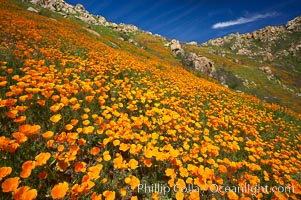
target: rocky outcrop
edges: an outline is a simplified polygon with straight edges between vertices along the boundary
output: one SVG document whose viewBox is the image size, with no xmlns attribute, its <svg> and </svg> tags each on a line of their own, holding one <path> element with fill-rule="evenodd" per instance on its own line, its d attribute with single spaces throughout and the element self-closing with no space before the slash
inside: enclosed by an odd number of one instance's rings
<svg viewBox="0 0 301 200">
<path fill-rule="evenodd" d="M 27 9 L 28 11 L 38 13 L 39 11 L 31 7 L 28 7 Z"/>
<path fill-rule="evenodd" d="M 216 78 L 216 70 L 212 61 L 207 58 L 206 57 L 197 55 L 198 54 L 183 49 L 179 41 L 174 39 L 169 42 L 163 45 L 166 47 L 170 49 L 174 56 L 180 56 L 181 59 L 184 66 L 191 68 L 196 71 L 200 72 L 206 76 L 214 78 Z"/>
<path fill-rule="evenodd" d="M 289 30 L 298 30 L 298 32 L 301 28 L 301 16 L 297 17 L 290 21 L 286 24 L 286 29 Z"/>
<path fill-rule="evenodd" d="M 186 43 L 188 45 L 197 46 L 197 42 L 193 41 Z"/>
<path fill-rule="evenodd" d="M 172 39 L 174 40 L 170 40 L 172 41 L 164 45 L 167 47 L 169 46 L 173 54 L 173 55 L 177 56 L 180 55 L 184 55 L 184 51 L 181 46 L 180 42 L 178 40 Z"/>
<path fill-rule="evenodd" d="M 25 0 L 29 2 L 50 10 L 61 14 L 64 16 L 72 15 L 78 19 L 88 24 L 95 25 L 101 25 L 109 27 L 111 27 L 117 31 L 126 34 L 140 30 L 135 26 L 122 23 L 120 24 L 109 22 L 102 16 L 97 15 L 97 16 L 91 14 L 87 11 L 83 5 L 79 4 L 78 4 L 74 6 L 69 4 L 62 0 Z"/>
<path fill-rule="evenodd" d="M 119 32 L 124 32 L 122 33 L 126 34 L 130 33 L 134 31 L 138 31 L 138 27 L 134 26 L 135 25 L 120 23 L 122 24 L 120 24 L 115 27 L 115 31 L 116 30 Z"/>
<path fill-rule="evenodd" d="M 269 68 L 271 67 L 259 67 L 259 71 L 260 70 L 266 74 L 268 79 L 270 80 L 274 80 L 275 78 L 273 73 L 271 69 Z"/>
<path fill-rule="evenodd" d="M 191 52 L 186 52 L 185 55 L 184 60 L 184 64 L 191 67 L 195 70 L 207 76 L 214 78 L 216 77 L 216 70 L 212 61 L 207 58 L 203 56 L 200 56 L 195 53 Z"/>
<path fill-rule="evenodd" d="M 301 16 L 300 16 L 290 21 L 284 26 L 268 26 L 259 30 L 249 33 L 241 34 L 237 33 L 228 35 L 222 38 L 213 39 L 200 45 L 203 46 L 216 46 L 220 47 L 230 53 L 235 53 L 239 55 L 244 55 L 250 57 L 261 57 L 263 61 L 273 62 L 279 58 L 289 56 L 300 57 L 301 53 L 301 44 L 300 39 L 301 25 Z"/>
<path fill-rule="evenodd" d="M 76 12 L 73 6 L 67 3 L 62 0 L 30 0 L 28 1 L 34 4 L 38 5 L 42 7 L 53 11 L 66 13 L 67 15 L 70 14 L 76 14 Z"/>
</svg>

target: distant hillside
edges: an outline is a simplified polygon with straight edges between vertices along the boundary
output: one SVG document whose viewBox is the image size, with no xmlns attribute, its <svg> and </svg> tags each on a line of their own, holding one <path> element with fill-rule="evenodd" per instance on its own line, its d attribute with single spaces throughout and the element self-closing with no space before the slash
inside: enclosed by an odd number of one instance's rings
<svg viewBox="0 0 301 200">
<path fill-rule="evenodd" d="M 222 38 L 213 39 L 201 45 L 206 52 L 214 54 L 218 56 L 213 58 L 217 63 L 224 65 L 222 60 L 228 59 L 234 65 L 242 69 L 230 69 L 231 67 L 221 67 L 223 71 L 239 77 L 240 70 L 245 72 L 244 68 L 253 68 L 245 70 L 253 71 L 242 75 L 240 83 L 246 87 L 241 87 L 237 86 L 238 89 L 255 95 L 270 102 L 276 102 L 300 111 L 301 103 L 301 18 L 300 15 L 283 26 L 269 26 L 251 33 L 241 34 L 231 34 Z M 254 84 L 259 84 L 258 88 Z M 264 79 L 263 75 L 267 76 Z"/>
<path fill-rule="evenodd" d="M 176 64 L 183 65 L 187 70 L 192 71 L 202 77 L 221 84 L 237 91 L 254 95 L 265 101 L 286 106 L 297 112 L 301 112 L 301 66 L 300 61 L 301 39 L 300 17 L 293 19 L 284 26 L 270 26 L 254 32 L 245 34 L 232 34 L 223 38 L 219 38 L 211 40 L 199 46 L 196 42 L 184 43 L 142 30 L 134 25 L 122 24 L 117 24 L 113 22 L 109 22 L 102 16 L 96 16 L 91 14 L 80 3 L 74 6 L 67 3 L 62 0 L 26 0 L 32 4 L 27 7 L 32 7 L 31 11 L 44 15 L 51 16 L 54 12 L 64 17 L 76 21 L 86 28 L 87 31 L 97 36 L 100 34 L 107 37 L 101 40 L 106 44 L 112 47 L 135 53 L 130 47 L 132 45 L 145 50 L 152 55 Z M 49 10 L 54 11 L 49 13 Z"/>
</svg>

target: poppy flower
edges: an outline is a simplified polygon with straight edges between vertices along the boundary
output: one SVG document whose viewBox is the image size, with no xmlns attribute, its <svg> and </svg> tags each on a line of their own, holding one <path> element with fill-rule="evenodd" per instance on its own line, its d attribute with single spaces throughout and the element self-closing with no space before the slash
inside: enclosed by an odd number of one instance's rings
<svg viewBox="0 0 301 200">
<path fill-rule="evenodd" d="M 57 199 L 64 198 L 67 192 L 68 192 L 69 186 L 67 182 L 62 182 L 64 183 L 59 183 L 54 186 L 51 191 L 51 195 L 53 199 Z"/>
<path fill-rule="evenodd" d="M 48 139 L 52 138 L 52 137 L 54 134 L 54 132 L 50 131 L 45 132 L 42 136 L 44 137 L 42 138 Z"/>
<path fill-rule="evenodd" d="M 105 197 L 105 200 L 114 200 L 115 198 L 115 192 L 113 191 L 109 191 L 107 190 L 103 192 L 103 196 Z"/>
<path fill-rule="evenodd" d="M 103 154 L 103 157 L 104 161 L 108 161 L 112 159 L 111 158 L 109 151 L 105 151 Z"/>
<path fill-rule="evenodd" d="M 12 172 L 12 168 L 10 167 L 1 167 L 0 170 L 0 182 L 2 179 L 3 178 L 7 176 Z"/>
<path fill-rule="evenodd" d="M 86 163 L 84 162 L 77 162 L 74 167 L 74 171 L 77 172 L 85 172 L 86 170 Z"/>
<path fill-rule="evenodd" d="M 238 195 L 233 191 L 231 190 L 227 193 L 227 197 L 231 200 L 238 200 L 239 199 Z"/>
<path fill-rule="evenodd" d="M 4 181 L 1 185 L 2 191 L 5 192 L 14 192 L 18 187 L 20 182 L 19 178 L 20 179 L 19 177 L 12 177 L 14 178 L 9 178 Z"/>
<path fill-rule="evenodd" d="M 27 186 L 23 186 L 19 188 L 13 193 L 13 196 L 14 200 L 32 200 L 37 198 L 37 190 L 35 189 L 31 189 L 31 188 Z"/>
<path fill-rule="evenodd" d="M 176 196 L 176 200 L 183 200 L 184 198 L 184 193 L 179 191 L 178 193 L 177 191 L 175 198 Z"/>
<path fill-rule="evenodd" d="M 40 166 L 45 165 L 51 156 L 52 155 L 48 152 L 43 152 L 41 153 L 35 157 L 36 162 L 36 166 Z"/>
<path fill-rule="evenodd" d="M 36 164 L 36 162 L 34 161 L 29 160 L 29 161 L 24 162 L 22 165 L 22 170 L 20 174 L 20 177 L 24 178 L 28 178 L 31 174 L 32 170 L 35 168 Z"/>
<path fill-rule="evenodd" d="M 125 180 L 125 184 L 126 183 L 130 185 L 132 190 L 133 190 L 138 187 L 139 183 L 140 185 L 140 180 L 136 177 L 132 175 L 128 176 L 130 177 L 125 178 L 124 182 Z"/>
<path fill-rule="evenodd" d="M 61 118 L 62 120 L 62 118 L 61 114 L 57 114 L 53 115 L 50 119 L 53 123 L 57 123 Z"/>
<path fill-rule="evenodd" d="M 98 147 L 93 147 L 90 151 L 91 156 L 92 155 L 96 155 L 99 154 L 100 150 L 100 148 Z"/>
<path fill-rule="evenodd" d="M 120 191 L 120 195 L 123 197 L 125 197 L 127 193 L 127 189 L 125 188 L 121 188 Z"/>
<path fill-rule="evenodd" d="M 26 142 L 28 139 L 28 137 L 24 134 L 20 132 L 16 132 L 11 135 L 16 139 L 16 142 L 20 144 Z"/>
<path fill-rule="evenodd" d="M 130 161 L 128 163 L 129 168 L 133 170 L 137 168 L 138 168 L 138 161 L 134 159 L 130 159 Z"/>
</svg>

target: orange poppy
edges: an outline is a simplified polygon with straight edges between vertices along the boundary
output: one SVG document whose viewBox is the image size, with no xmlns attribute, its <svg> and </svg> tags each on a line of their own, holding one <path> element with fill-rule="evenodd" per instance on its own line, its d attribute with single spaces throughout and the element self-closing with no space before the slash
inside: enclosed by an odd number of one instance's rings
<svg viewBox="0 0 301 200">
<path fill-rule="evenodd" d="M 138 161 L 134 159 L 130 159 L 130 161 L 128 163 L 129 168 L 133 170 L 137 168 L 138 168 Z"/>
<path fill-rule="evenodd" d="M 25 142 L 29 139 L 25 136 L 26 135 L 20 132 L 16 132 L 11 135 L 16 139 L 16 142 L 20 144 Z"/>
<path fill-rule="evenodd" d="M 102 200 L 102 195 L 101 194 L 97 195 L 96 192 L 93 192 L 92 196 L 91 197 L 92 200 Z"/>
<path fill-rule="evenodd" d="M 111 160 L 111 157 L 109 151 L 105 151 L 103 154 L 103 158 L 106 162 L 107 161 Z"/>
<path fill-rule="evenodd" d="M 45 165 L 51 156 L 52 155 L 48 152 L 43 152 L 41 153 L 35 157 L 36 162 L 36 166 L 40 166 Z"/>
<path fill-rule="evenodd" d="M 223 165 L 219 165 L 218 168 L 218 172 L 222 174 L 227 172 L 227 168 Z"/>
<path fill-rule="evenodd" d="M 228 198 L 231 200 L 237 200 L 240 198 L 238 196 L 234 191 L 230 190 L 227 194 Z"/>
<path fill-rule="evenodd" d="M 120 191 L 120 195 L 123 197 L 125 197 L 127 193 L 127 189 L 125 188 L 121 188 Z"/>
<path fill-rule="evenodd" d="M 77 172 L 85 172 L 86 170 L 86 163 L 84 162 L 77 162 L 74 167 L 74 171 Z"/>
<path fill-rule="evenodd" d="M 53 115 L 50 119 L 53 123 L 57 123 L 61 118 L 62 120 L 62 118 L 61 114 L 57 114 Z"/>
<path fill-rule="evenodd" d="M 14 178 L 9 178 L 4 181 L 1 186 L 3 192 L 14 192 L 18 187 L 20 182 L 19 178 L 20 179 L 19 177 L 12 177 Z"/>
<path fill-rule="evenodd" d="M 19 116 L 18 118 L 14 119 L 14 122 L 18 123 L 22 123 L 25 122 L 26 118 L 26 116 Z"/>
<path fill-rule="evenodd" d="M 7 176 L 12 172 L 12 168 L 10 167 L 1 167 L 0 170 L 0 180 L 1 182 L 2 178 Z"/>
<path fill-rule="evenodd" d="M 37 190 L 35 189 L 31 189 L 31 188 L 27 186 L 23 186 L 19 188 L 13 193 L 13 196 L 14 200 L 32 200 L 37 198 Z"/>
<path fill-rule="evenodd" d="M 103 192 L 103 196 L 105 197 L 105 200 L 114 200 L 115 198 L 115 192 L 113 191 L 109 191 L 107 190 Z"/>
<path fill-rule="evenodd" d="M 50 131 L 45 132 L 42 136 L 44 137 L 42 138 L 48 139 L 52 138 L 52 137 L 54 134 L 54 132 Z"/>
<path fill-rule="evenodd" d="M 96 155 L 99 154 L 100 150 L 100 148 L 98 147 L 93 147 L 90 151 L 91 156 L 92 155 Z"/>
<path fill-rule="evenodd" d="M 132 175 L 128 176 L 130 177 L 125 178 L 125 183 L 130 185 L 132 190 L 133 190 L 138 187 L 139 183 L 140 185 L 140 180 L 136 177 Z"/>
<path fill-rule="evenodd" d="M 69 131 L 73 129 L 73 125 L 71 124 L 67 124 L 65 127 L 65 129 Z"/>
<path fill-rule="evenodd" d="M 31 174 L 32 171 L 35 167 L 35 161 L 27 161 L 23 163 L 22 166 L 22 170 L 20 174 L 20 177 L 24 178 L 28 178 Z"/>
<path fill-rule="evenodd" d="M 69 186 L 67 182 L 62 182 L 64 183 L 59 183 L 54 186 L 51 191 L 51 195 L 53 199 L 57 199 L 64 198 L 67 192 L 68 192 Z"/>
<path fill-rule="evenodd" d="M 184 198 L 184 193 L 182 192 L 177 192 L 176 195 L 176 200 L 183 200 Z"/>
<path fill-rule="evenodd" d="M 101 164 L 97 164 L 99 165 L 92 166 L 88 168 L 88 173 L 89 177 L 93 180 L 97 180 L 100 176 L 100 173 L 103 167 L 103 165 Z"/>
</svg>

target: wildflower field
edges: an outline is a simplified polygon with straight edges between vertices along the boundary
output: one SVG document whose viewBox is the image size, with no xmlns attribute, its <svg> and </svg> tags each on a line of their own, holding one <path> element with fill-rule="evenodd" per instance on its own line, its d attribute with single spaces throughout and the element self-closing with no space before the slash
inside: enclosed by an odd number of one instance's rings
<svg viewBox="0 0 301 200">
<path fill-rule="evenodd" d="M 20 200 L 41 199 L 225 199 L 301 199 L 301 115 L 274 104 L 267 104 L 251 96 L 239 94 L 187 72 L 178 64 L 171 65 L 168 61 L 135 47 L 136 54 L 120 49 L 114 49 L 102 43 L 103 38 L 90 33 L 80 25 L 68 19 L 57 20 L 28 12 L 12 1 L 0 0 L 0 183 L 0 199 L 16 199 Z"/>
</svg>

